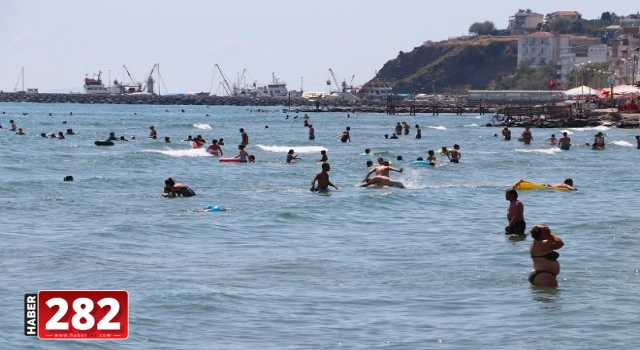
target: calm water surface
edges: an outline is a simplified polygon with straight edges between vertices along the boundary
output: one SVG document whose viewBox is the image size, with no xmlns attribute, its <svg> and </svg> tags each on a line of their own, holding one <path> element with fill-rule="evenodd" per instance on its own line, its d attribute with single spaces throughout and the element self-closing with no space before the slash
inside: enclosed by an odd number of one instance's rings
<svg viewBox="0 0 640 350">
<path fill-rule="evenodd" d="M 494 136 L 501 129 L 484 127 L 491 116 L 404 115 L 313 113 L 310 119 L 316 130 L 316 141 L 309 141 L 302 119 L 273 108 L 261 111 L 244 107 L 95 105 L 0 103 L 0 180 L 3 190 L 0 197 L 0 349 L 143 349 L 297 349 L 301 348 L 486 349 L 640 349 L 639 257 L 638 192 L 640 188 L 640 153 L 633 138 L 639 131 L 603 127 L 582 129 L 534 129 L 532 146 Z M 126 289 L 130 295 L 130 337 L 123 342 L 43 341 L 23 335 L 23 295 L 46 289 Z M 562 237 L 560 287 L 552 290 L 531 287 L 526 279 L 532 263 L 527 250 L 532 239 L 508 239 L 503 233 L 507 204 L 503 192 L 520 178 L 535 182 L 560 182 L 570 176 L 580 191 L 520 191 L 528 227 L 544 222 Z M 206 139 L 225 138 L 224 155 L 236 155 L 242 126 L 250 136 L 249 153 L 257 156 L 257 164 L 225 164 L 179 139 L 200 134 Z M 366 173 L 365 158 L 358 154 L 367 148 L 405 170 L 391 175 L 405 184 L 406 189 L 357 188 Z M 436 168 L 410 166 L 410 161 L 454 142 L 461 145 L 461 164 L 450 164 L 439 154 Z M 341 189 L 324 194 L 309 193 L 310 181 L 320 169 L 320 153 L 328 150 L 331 180 Z M 187 184 L 196 191 L 197 197 L 172 199 L 160 197 L 167 176 Z M 546 145 L 546 138 L 568 131 L 575 147 L 567 152 Z M 111 132 L 137 140 L 98 148 L 93 142 Z M 400 120 L 412 125 L 411 134 L 396 140 L 383 140 Z M 605 134 L 607 146 L 603 152 L 577 146 L 592 141 L 598 130 Z M 63 140 L 41 139 L 38 134 L 64 131 L 69 127 L 78 133 Z M 172 144 L 147 138 L 150 124 L 155 126 L 160 137 L 171 136 Z M 205 205 L 219 205 L 229 210 L 221 213 L 196 213 Z M 10 118 L 29 134 L 18 137 L 8 130 Z M 335 137 L 350 125 L 352 143 L 343 144 Z M 285 164 L 287 150 L 292 149 L 303 159 L 294 164 Z M 423 138 L 415 140 L 415 124 L 421 125 Z M 74 175 L 75 182 L 62 182 L 65 175 Z"/>
</svg>

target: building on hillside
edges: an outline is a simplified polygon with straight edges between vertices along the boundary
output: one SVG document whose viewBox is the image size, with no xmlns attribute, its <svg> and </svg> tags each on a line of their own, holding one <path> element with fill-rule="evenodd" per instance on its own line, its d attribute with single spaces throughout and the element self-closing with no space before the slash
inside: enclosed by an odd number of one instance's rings
<svg viewBox="0 0 640 350">
<path fill-rule="evenodd" d="M 518 39 L 518 65 L 524 61 L 528 61 L 534 69 L 547 65 L 548 63 L 557 61 L 557 46 L 554 34 L 546 32 L 537 32 L 532 34 L 524 35 Z"/>
<path fill-rule="evenodd" d="M 525 10 L 520 9 L 514 16 L 509 17 L 509 21 L 508 28 L 512 35 L 519 34 L 525 34 L 534 30 L 538 29 L 542 24 L 544 20 L 544 15 L 534 12 L 529 9 Z"/>
<path fill-rule="evenodd" d="M 614 85 L 637 83 L 639 74 L 638 71 L 638 53 L 640 45 L 640 13 L 627 16 L 622 16 L 619 22 L 620 28 L 616 31 L 615 38 L 619 44 L 613 48 L 612 53 L 610 69 L 612 74 L 612 80 Z"/>
<path fill-rule="evenodd" d="M 575 11 L 557 11 L 547 15 L 547 22 L 551 22 L 557 19 L 561 18 L 567 20 L 571 22 L 582 19 L 582 16 L 579 12 Z"/>
<path fill-rule="evenodd" d="M 559 67 L 557 79 L 566 86 L 569 86 L 568 75 L 572 70 L 577 68 L 581 64 L 601 62 L 607 62 L 607 45 L 601 43 L 600 39 L 596 38 L 567 35 L 553 34 L 546 32 L 538 32 L 523 36 L 518 39 L 518 64 L 524 61 L 529 61 L 532 68 L 539 68 L 550 63 L 556 63 Z"/>
</svg>

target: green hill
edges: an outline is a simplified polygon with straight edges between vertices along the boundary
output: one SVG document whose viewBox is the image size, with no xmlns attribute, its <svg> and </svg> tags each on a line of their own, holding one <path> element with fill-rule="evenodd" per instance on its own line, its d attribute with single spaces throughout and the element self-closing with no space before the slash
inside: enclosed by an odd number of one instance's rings
<svg viewBox="0 0 640 350">
<path fill-rule="evenodd" d="M 487 37 L 463 40 L 450 40 L 437 43 L 429 43 L 416 48 L 408 53 L 400 52 L 397 58 L 387 62 L 377 74 L 375 78 L 383 78 L 387 80 L 397 93 L 441 93 L 465 94 L 468 89 L 493 89 L 503 78 L 511 75 L 515 72 L 517 65 L 517 37 Z"/>
</svg>

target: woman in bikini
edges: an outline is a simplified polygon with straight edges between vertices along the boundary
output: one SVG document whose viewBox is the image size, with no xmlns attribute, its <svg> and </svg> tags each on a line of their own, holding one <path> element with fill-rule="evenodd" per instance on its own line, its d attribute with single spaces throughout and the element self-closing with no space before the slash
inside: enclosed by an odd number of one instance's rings
<svg viewBox="0 0 640 350">
<path fill-rule="evenodd" d="M 551 232 L 550 227 L 540 224 L 534 226 L 530 231 L 533 241 L 530 246 L 530 253 L 533 263 L 533 268 L 529 274 L 528 279 L 532 285 L 540 287 L 557 287 L 558 283 L 556 277 L 560 272 L 560 265 L 558 261 L 559 254 L 555 250 L 562 248 L 564 244 L 561 238 Z"/>
</svg>

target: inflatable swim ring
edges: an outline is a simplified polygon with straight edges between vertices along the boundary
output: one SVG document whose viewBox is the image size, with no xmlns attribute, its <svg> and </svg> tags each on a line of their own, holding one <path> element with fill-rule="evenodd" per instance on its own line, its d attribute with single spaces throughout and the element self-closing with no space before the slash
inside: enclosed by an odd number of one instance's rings
<svg viewBox="0 0 640 350">
<path fill-rule="evenodd" d="M 360 153 L 359 156 L 373 156 L 373 155 L 372 153 L 366 154 L 368 153 Z"/>
<path fill-rule="evenodd" d="M 110 140 L 99 140 L 94 142 L 94 144 L 97 146 L 113 146 L 114 144 L 114 142 Z"/>
<path fill-rule="evenodd" d="M 424 161 L 425 160 L 421 161 L 414 161 L 410 164 L 417 166 L 426 166 L 435 165 L 435 163 L 431 163 L 428 161 Z"/>
</svg>

